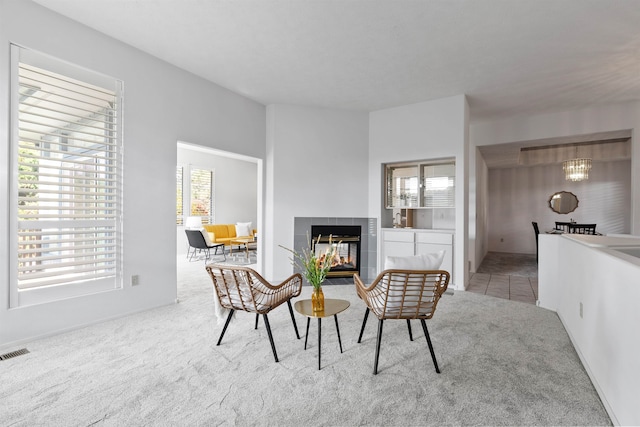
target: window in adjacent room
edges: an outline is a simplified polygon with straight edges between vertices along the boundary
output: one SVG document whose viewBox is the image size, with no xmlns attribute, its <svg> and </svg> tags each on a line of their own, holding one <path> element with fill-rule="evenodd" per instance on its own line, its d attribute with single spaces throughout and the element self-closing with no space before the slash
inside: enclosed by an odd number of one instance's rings
<svg viewBox="0 0 640 427">
<path fill-rule="evenodd" d="M 209 224 L 214 222 L 213 205 L 214 195 L 213 193 L 214 171 L 210 169 L 206 169 L 191 167 L 190 170 L 190 216 L 198 216 L 202 217 L 202 224 Z"/>
<path fill-rule="evenodd" d="M 12 194 L 11 199 L 12 253 L 11 307 L 27 305 L 122 287 L 122 117 L 121 115 L 123 82 L 22 47 L 11 45 Z"/>
<path fill-rule="evenodd" d="M 177 166 L 176 169 L 176 217 L 177 225 L 181 225 L 184 224 L 184 214 L 183 205 L 184 201 L 183 192 L 183 172 L 184 168 L 181 166 Z"/>
</svg>

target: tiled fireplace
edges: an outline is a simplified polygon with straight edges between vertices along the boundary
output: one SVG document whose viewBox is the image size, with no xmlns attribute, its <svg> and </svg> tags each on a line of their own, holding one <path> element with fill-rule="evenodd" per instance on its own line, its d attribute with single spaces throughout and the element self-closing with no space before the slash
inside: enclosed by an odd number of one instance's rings
<svg viewBox="0 0 640 427">
<path fill-rule="evenodd" d="M 327 280 L 326 284 L 342 284 L 353 283 L 352 275 L 356 272 L 366 281 L 371 281 L 376 277 L 377 271 L 377 220 L 373 218 L 323 217 L 294 217 L 294 250 L 298 252 L 310 246 L 314 230 L 322 235 L 323 239 L 328 239 L 327 232 L 340 237 L 336 240 L 342 240 L 341 250 L 345 265 L 333 269 Z M 356 243 L 355 236 L 357 230 L 359 237 Z M 301 272 L 296 268 L 294 272 Z"/>
</svg>

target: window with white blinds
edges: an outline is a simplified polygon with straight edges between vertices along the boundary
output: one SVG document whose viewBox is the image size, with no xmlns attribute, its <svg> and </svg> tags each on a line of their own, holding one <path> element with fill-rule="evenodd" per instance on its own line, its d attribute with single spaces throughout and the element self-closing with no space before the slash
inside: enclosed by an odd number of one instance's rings
<svg viewBox="0 0 640 427">
<path fill-rule="evenodd" d="M 176 169 L 176 221 L 177 225 L 182 225 L 184 222 L 184 214 L 183 205 L 184 201 L 183 192 L 183 172 L 184 168 L 181 166 L 177 166 Z"/>
<path fill-rule="evenodd" d="M 455 163 L 446 163 L 448 164 L 423 165 L 422 175 L 423 179 L 423 196 L 424 198 L 422 206 L 435 208 L 442 207 L 455 207 Z"/>
<path fill-rule="evenodd" d="M 12 100 L 15 235 L 14 241 L 17 252 L 14 283 L 18 292 L 47 288 L 51 296 L 51 287 L 74 286 L 80 293 L 121 287 L 122 158 L 121 135 L 121 96 L 122 82 L 17 46 L 12 46 L 12 88 L 14 96 Z M 13 305 L 22 305 L 21 295 L 12 295 Z"/>
<path fill-rule="evenodd" d="M 214 221 L 213 214 L 213 186 L 214 174 L 213 170 L 191 167 L 190 170 L 190 215 L 202 217 L 202 224 L 209 224 Z"/>
<path fill-rule="evenodd" d="M 386 208 L 451 208 L 455 207 L 455 162 L 438 161 L 436 164 L 426 160 L 421 162 L 395 163 L 385 165 L 385 186 Z"/>
</svg>

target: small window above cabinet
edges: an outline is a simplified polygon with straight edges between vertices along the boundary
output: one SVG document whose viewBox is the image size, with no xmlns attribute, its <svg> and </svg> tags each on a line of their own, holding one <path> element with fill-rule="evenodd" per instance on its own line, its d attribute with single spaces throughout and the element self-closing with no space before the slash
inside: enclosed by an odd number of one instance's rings
<svg viewBox="0 0 640 427">
<path fill-rule="evenodd" d="M 455 193 L 455 165 L 453 161 L 443 162 L 424 161 L 418 162 L 391 164 L 385 164 L 385 193 L 386 197 L 385 204 L 386 208 L 397 208 L 401 207 L 418 208 L 449 208 L 454 207 Z"/>
</svg>

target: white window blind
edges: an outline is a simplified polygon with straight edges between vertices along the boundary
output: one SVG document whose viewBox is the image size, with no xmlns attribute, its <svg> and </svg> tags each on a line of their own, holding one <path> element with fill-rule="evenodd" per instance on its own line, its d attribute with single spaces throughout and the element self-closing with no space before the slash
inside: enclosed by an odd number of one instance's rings
<svg viewBox="0 0 640 427">
<path fill-rule="evenodd" d="M 13 116 L 18 125 L 14 130 L 14 188 L 17 194 L 15 199 L 17 262 L 16 282 L 18 291 L 54 286 L 91 284 L 100 283 L 108 288 L 121 287 L 121 199 L 122 173 L 120 122 L 121 82 L 12 45 L 12 54 L 20 56 L 13 74 L 18 83 L 13 86 L 17 93 Z M 85 81 L 68 74 L 87 76 Z M 50 69 L 70 71 L 63 75 Z M 86 80 L 100 81 L 100 86 Z"/>
<path fill-rule="evenodd" d="M 191 206 L 190 213 L 191 216 L 202 216 L 202 224 L 208 224 L 213 222 L 213 183 L 214 175 L 213 170 L 197 168 L 192 167 L 190 171 L 190 188 L 191 186 L 190 197 Z"/>
<path fill-rule="evenodd" d="M 176 219 L 177 225 L 182 225 L 184 222 L 184 216 L 183 205 L 184 201 L 183 192 L 183 166 L 177 166 L 176 169 Z"/>
<path fill-rule="evenodd" d="M 439 207 L 455 207 L 455 163 L 448 164 L 424 165 L 422 173 L 423 181 L 423 206 L 436 208 Z"/>
</svg>

